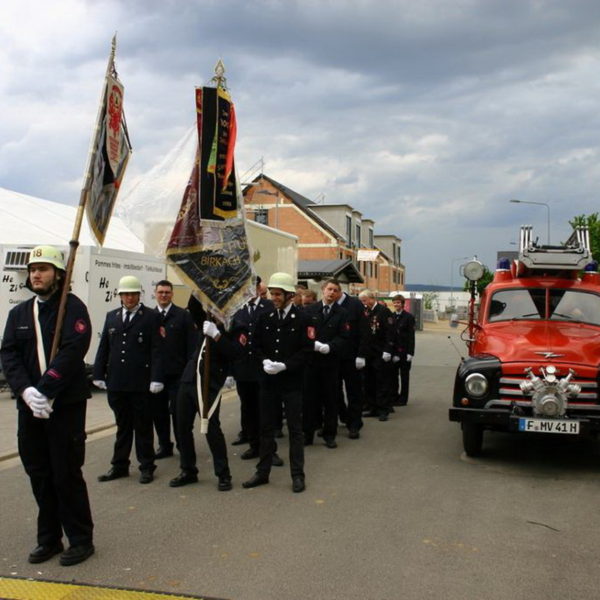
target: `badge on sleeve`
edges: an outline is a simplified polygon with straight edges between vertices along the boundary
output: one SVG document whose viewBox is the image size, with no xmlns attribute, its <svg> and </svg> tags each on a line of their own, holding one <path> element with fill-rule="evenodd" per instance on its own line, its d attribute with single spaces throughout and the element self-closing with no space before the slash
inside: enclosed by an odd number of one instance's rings
<svg viewBox="0 0 600 600">
<path fill-rule="evenodd" d="M 159 332 L 161 336 L 161 337 L 165 338 L 167 337 L 167 333 L 165 328 L 164 326 L 160 326 L 159 328 Z"/>
<path fill-rule="evenodd" d="M 247 338 L 245 334 L 241 333 L 239 336 L 238 340 L 240 344 L 240 345 L 245 346 L 247 343 Z"/>
<path fill-rule="evenodd" d="M 76 333 L 81 334 L 85 333 L 87 330 L 87 324 L 84 319 L 79 319 L 75 322 L 74 327 L 74 329 Z"/>
<path fill-rule="evenodd" d="M 310 340 L 314 340 L 316 337 L 315 327 L 311 326 L 308 326 L 307 329 L 307 335 Z"/>
</svg>

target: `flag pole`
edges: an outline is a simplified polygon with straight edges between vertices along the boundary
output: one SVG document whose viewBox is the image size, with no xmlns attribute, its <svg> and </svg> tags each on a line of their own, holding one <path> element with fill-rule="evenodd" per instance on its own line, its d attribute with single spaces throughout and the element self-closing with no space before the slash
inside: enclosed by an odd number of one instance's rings
<svg viewBox="0 0 600 600">
<path fill-rule="evenodd" d="M 93 132 L 91 146 L 89 151 L 83 187 L 81 192 L 71 239 L 69 243 L 69 254 L 66 267 L 65 280 L 62 288 L 57 317 L 56 327 L 51 349 L 50 362 L 54 359 L 58 351 L 65 315 L 67 299 L 71 282 L 76 255 L 79 244 L 80 233 L 85 207 L 92 177 L 92 171 L 98 147 L 98 138 L 100 134 L 107 92 L 107 85 L 108 77 L 114 69 L 114 61 L 116 50 L 116 32 L 111 41 L 111 51 L 108 62 L 95 128 Z"/>
<path fill-rule="evenodd" d="M 211 357 L 211 343 L 207 340 L 203 359 L 202 392 L 201 423 L 201 433 L 208 434 L 208 429 L 209 413 L 211 406 L 209 399 L 210 367 Z M 223 62 L 219 58 L 214 70 L 216 75 L 210 80 L 215 82 L 217 88 L 226 86 L 226 79 L 224 75 L 225 69 Z M 209 318 L 209 312 L 205 310 L 208 320 L 215 320 Z M 213 400 L 218 401 L 218 397 Z"/>
</svg>

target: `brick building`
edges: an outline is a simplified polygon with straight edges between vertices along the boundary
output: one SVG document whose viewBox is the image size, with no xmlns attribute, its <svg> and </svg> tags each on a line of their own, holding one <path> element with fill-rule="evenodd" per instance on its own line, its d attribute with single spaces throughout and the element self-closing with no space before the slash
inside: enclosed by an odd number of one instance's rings
<svg viewBox="0 0 600 600">
<path fill-rule="evenodd" d="M 336 277 L 348 285 L 348 289 L 354 293 L 366 288 L 374 289 L 381 295 L 387 295 L 392 291 L 404 289 L 404 267 L 401 262 L 401 239 L 393 235 L 375 235 L 375 221 L 363 217 L 361 212 L 346 204 L 318 204 L 265 175 L 261 173 L 244 190 L 244 199 L 247 218 L 298 236 L 298 280 L 318 280 L 328 277 Z"/>
</svg>

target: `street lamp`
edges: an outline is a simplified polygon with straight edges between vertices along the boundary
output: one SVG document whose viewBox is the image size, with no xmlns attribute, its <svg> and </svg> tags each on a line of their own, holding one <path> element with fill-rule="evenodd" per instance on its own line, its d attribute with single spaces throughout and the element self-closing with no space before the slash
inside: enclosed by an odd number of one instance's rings
<svg viewBox="0 0 600 600">
<path fill-rule="evenodd" d="M 510 199 L 509 202 L 514 203 L 518 203 L 538 205 L 545 206 L 547 210 L 547 244 L 550 245 L 550 208 L 548 203 L 531 201 L 525 201 L 517 199 Z"/>
<path fill-rule="evenodd" d="M 456 261 L 467 260 L 470 258 L 467 256 L 465 257 L 460 257 L 451 259 L 450 280 L 450 303 L 453 308 L 454 308 L 453 283 L 453 279 L 454 265 Z"/>
<path fill-rule="evenodd" d="M 254 193 L 256 194 L 260 194 L 274 196 L 276 197 L 275 210 L 275 228 L 278 229 L 278 218 L 279 198 L 279 194 L 278 192 L 274 192 L 267 190 L 258 190 Z"/>
</svg>

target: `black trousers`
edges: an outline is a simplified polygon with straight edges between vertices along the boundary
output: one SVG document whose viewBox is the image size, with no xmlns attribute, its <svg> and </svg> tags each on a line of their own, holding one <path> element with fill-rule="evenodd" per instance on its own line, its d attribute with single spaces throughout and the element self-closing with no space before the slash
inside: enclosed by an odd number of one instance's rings
<svg viewBox="0 0 600 600">
<path fill-rule="evenodd" d="M 248 440 L 251 449 L 258 450 L 259 446 L 260 416 L 259 418 L 260 410 L 259 400 L 260 394 L 260 386 L 258 381 L 236 381 L 237 392 L 240 399 L 241 421 L 241 429 Z"/>
<path fill-rule="evenodd" d="M 180 376 L 166 376 L 163 391 L 157 394 L 152 394 L 151 397 L 153 421 L 159 447 L 168 450 L 174 446 L 171 440 L 171 418 L 173 421 L 173 431 L 175 431 L 175 421 L 174 408 L 179 386 Z"/>
<path fill-rule="evenodd" d="M 363 398 L 361 373 L 356 369 L 355 362 L 355 358 L 341 360 L 340 367 L 337 395 L 339 412 L 349 430 L 360 430 L 363 425 L 362 416 Z M 344 396 L 344 388 L 345 390 L 345 399 Z"/>
<path fill-rule="evenodd" d="M 394 375 L 392 381 L 392 386 L 391 390 L 392 396 L 392 400 L 398 404 L 403 405 L 407 403 L 409 394 L 410 372 L 412 362 L 407 361 L 405 357 L 401 357 L 400 361 L 394 364 Z"/>
<path fill-rule="evenodd" d="M 290 382 L 288 378 L 283 385 L 279 374 L 260 381 L 260 458 L 257 467 L 257 473 L 268 477 L 272 466 L 272 458 L 277 449 L 274 436 L 282 406 L 285 412 L 289 436 L 289 459 L 292 478 L 298 476 L 304 478 L 304 439 L 302 419 L 302 376 Z"/>
<path fill-rule="evenodd" d="M 29 409 L 18 411 L 18 449 L 23 466 L 30 479 L 32 490 L 39 509 L 37 521 L 37 544 L 42 545 L 51 545 L 61 540 L 64 531 L 70 545 L 92 544 L 93 526 L 87 487 L 81 471 L 85 457 L 85 429 L 86 401 L 64 405 L 56 404 L 49 420 L 35 418 Z"/>
<path fill-rule="evenodd" d="M 195 383 L 182 382 L 179 387 L 175 408 L 176 418 L 176 432 L 179 448 L 181 470 L 187 473 L 197 474 L 195 442 L 193 432 L 195 419 L 198 414 L 198 397 Z M 220 410 L 220 405 L 209 420 L 206 438 L 213 460 L 214 474 L 218 477 L 225 477 L 230 476 L 225 439 L 221 428 L 219 416 Z M 216 396 L 215 392 L 209 392 L 212 401 Z"/>
<path fill-rule="evenodd" d="M 152 411 L 150 392 L 135 392 L 107 391 L 108 403 L 115 415 L 117 430 L 111 464 L 118 469 L 127 469 L 130 463 L 130 456 L 135 432 L 135 448 L 140 470 L 146 470 L 155 471 L 154 459 Z"/>
<path fill-rule="evenodd" d="M 370 409 L 380 414 L 389 414 L 392 403 L 392 380 L 395 370 L 391 361 L 387 362 L 380 358 L 366 359 L 366 365 L 364 371 L 364 380 L 365 400 Z"/>
<path fill-rule="evenodd" d="M 324 361 L 316 360 L 305 371 L 303 411 L 303 428 L 306 436 L 311 440 L 316 429 L 322 424 L 322 435 L 325 440 L 334 439 L 337 434 L 338 410 L 338 393 L 339 363 L 335 361 Z"/>
</svg>

